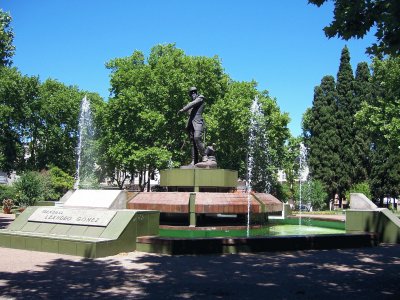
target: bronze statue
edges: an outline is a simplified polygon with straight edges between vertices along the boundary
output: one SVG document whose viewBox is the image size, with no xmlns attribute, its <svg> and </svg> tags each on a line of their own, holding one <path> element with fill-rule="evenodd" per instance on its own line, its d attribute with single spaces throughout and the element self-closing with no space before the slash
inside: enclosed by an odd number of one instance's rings
<svg viewBox="0 0 400 300">
<path fill-rule="evenodd" d="M 203 95 L 199 95 L 196 87 L 191 87 L 189 90 L 189 96 L 192 101 L 182 108 L 178 113 L 181 113 L 189 111 L 189 118 L 187 122 L 186 129 L 188 133 L 190 141 L 192 145 L 191 153 L 192 159 L 191 163 L 185 167 L 189 168 L 194 167 L 207 168 L 211 167 L 215 168 L 217 164 L 215 158 L 214 150 L 212 146 L 205 148 L 203 141 L 204 132 L 205 126 L 205 122 L 202 115 L 205 105 L 205 98 Z M 199 158 L 200 155 L 201 161 Z"/>
</svg>

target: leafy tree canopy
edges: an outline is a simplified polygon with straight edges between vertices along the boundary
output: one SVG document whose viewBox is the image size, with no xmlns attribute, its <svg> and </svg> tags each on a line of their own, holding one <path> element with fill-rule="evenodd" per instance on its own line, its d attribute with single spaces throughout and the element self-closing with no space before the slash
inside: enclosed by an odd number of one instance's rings
<svg viewBox="0 0 400 300">
<path fill-rule="evenodd" d="M 0 169 L 7 172 L 14 170 L 20 170 L 25 168 L 24 152 L 24 142 L 29 139 L 29 133 L 35 113 L 38 103 L 37 99 L 39 82 L 37 77 L 22 76 L 16 68 L 2 67 L 0 69 L 0 153 L 3 153 L 0 157 Z"/>
<path fill-rule="evenodd" d="M 205 97 L 206 103 L 204 114 L 207 126 L 205 137 L 206 143 L 216 143 L 217 159 L 220 167 L 239 170 L 239 175 L 244 179 L 250 120 L 250 108 L 253 100 L 258 97 L 263 113 L 262 125 L 267 132 L 269 144 L 271 148 L 270 154 L 273 159 L 270 167 L 276 168 L 281 161 L 283 154 L 282 148 L 289 134 L 287 126 L 289 119 L 288 115 L 280 112 L 275 100 L 270 97 L 267 92 L 256 91 L 256 82 L 233 82 L 225 72 L 218 57 L 189 56 L 172 44 L 154 46 L 147 59 L 140 50 L 127 57 L 113 59 L 105 65 L 111 70 L 111 92 L 113 96 L 104 109 L 100 147 L 101 147 L 102 166 L 109 175 L 115 174 L 115 169 L 133 174 L 164 168 L 169 165 L 177 166 L 190 162 L 190 147 L 185 129 L 187 117 L 178 116 L 176 112 L 189 102 L 188 88 L 195 85 Z"/>
<path fill-rule="evenodd" d="M 216 57 L 211 58 L 186 56 L 182 50 L 176 48 L 174 44 L 166 44 L 153 47 L 147 60 L 141 51 L 135 51 L 130 57 L 116 58 L 105 64 L 111 71 L 111 91 L 113 95 L 103 113 L 101 145 L 102 161 L 106 173 L 113 174 L 115 168 L 122 171 L 128 170 L 131 174 L 147 171 L 152 172 L 156 169 L 166 168 L 170 160 L 175 166 L 185 162 L 188 155 L 189 145 L 183 146 L 183 142 L 188 140 L 185 130 L 186 117 L 177 116 L 177 111 L 190 101 L 188 94 L 188 88 L 195 85 L 200 92 L 206 96 L 207 104 L 205 114 L 207 114 L 214 102 L 221 97 L 229 78 L 224 74 L 220 60 Z"/>
<path fill-rule="evenodd" d="M 257 148 L 255 152 L 268 152 L 268 164 L 265 160 L 262 167 L 265 171 L 270 173 L 275 171 L 283 165 L 284 153 L 283 149 L 286 141 L 290 135 L 287 126 L 290 120 L 287 113 L 282 113 L 277 105 L 276 100 L 270 97 L 267 91 L 260 92 L 256 90 L 256 82 L 230 82 L 227 86 L 227 93 L 214 104 L 207 119 L 208 128 L 210 139 L 217 144 L 218 163 L 220 167 L 239 171 L 239 177 L 244 178 L 247 171 L 246 158 L 249 148 L 250 121 L 252 116 L 251 107 L 254 99 L 257 98 L 260 105 L 261 114 L 257 119 L 257 124 L 260 132 L 264 132 L 265 141 L 259 141 L 267 144 L 261 149 Z"/>
<path fill-rule="evenodd" d="M 357 121 L 365 126 L 375 140 L 384 140 L 384 143 L 388 143 L 393 150 L 397 151 L 400 144 L 400 100 L 400 57 L 387 59 L 383 61 L 375 59 L 373 63 L 373 74 L 372 81 L 374 89 L 374 96 L 368 102 L 364 101 L 360 110 L 356 115 Z"/>
<path fill-rule="evenodd" d="M 0 66 L 10 66 L 12 63 L 12 57 L 15 51 L 15 47 L 13 44 L 14 34 L 10 25 L 12 19 L 9 14 L 0 9 Z"/>
<path fill-rule="evenodd" d="M 353 38 L 363 38 L 373 26 L 376 26 L 376 33 L 377 43 L 372 44 L 372 46 L 367 48 L 367 53 L 379 56 L 386 54 L 398 56 L 400 53 L 400 2 L 397 0 L 359 0 L 355 1 L 341 0 L 332 0 L 334 3 L 334 18 L 330 25 L 324 28 L 326 36 L 330 38 L 337 36 L 346 40 Z M 320 6 L 329 0 L 309 0 L 310 3 Z"/>
</svg>

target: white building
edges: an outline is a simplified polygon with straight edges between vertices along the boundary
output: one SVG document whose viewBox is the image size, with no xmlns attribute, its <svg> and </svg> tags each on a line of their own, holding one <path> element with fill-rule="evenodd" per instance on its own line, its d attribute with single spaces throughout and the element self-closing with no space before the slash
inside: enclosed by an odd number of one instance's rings
<svg viewBox="0 0 400 300">
<path fill-rule="evenodd" d="M 300 178 L 296 178 L 296 181 L 299 181 L 304 182 L 308 180 L 309 172 L 309 168 L 306 166 L 301 173 L 301 177 Z M 287 176 L 284 170 L 279 170 L 277 175 L 278 177 L 278 182 L 283 183 L 287 181 Z"/>
</svg>

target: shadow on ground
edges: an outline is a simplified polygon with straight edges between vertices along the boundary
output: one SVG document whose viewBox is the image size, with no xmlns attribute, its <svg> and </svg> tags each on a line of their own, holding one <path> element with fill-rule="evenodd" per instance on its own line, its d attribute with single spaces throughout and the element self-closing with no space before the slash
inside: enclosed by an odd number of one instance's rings
<svg viewBox="0 0 400 300">
<path fill-rule="evenodd" d="M 400 270 L 400 245 L 386 246 L 357 249 L 252 254 L 240 255 L 170 256 L 132 253 L 99 259 L 60 258 L 47 261 L 35 266 L 35 270 L 26 270 L 18 272 L 5 272 L 0 270 L 0 293 L 4 298 L 27 299 L 86 299 L 91 298 L 118 299 L 277 299 L 336 299 L 354 297 L 354 299 L 396 299 L 400 293 L 400 287 L 398 277 Z"/>
</svg>

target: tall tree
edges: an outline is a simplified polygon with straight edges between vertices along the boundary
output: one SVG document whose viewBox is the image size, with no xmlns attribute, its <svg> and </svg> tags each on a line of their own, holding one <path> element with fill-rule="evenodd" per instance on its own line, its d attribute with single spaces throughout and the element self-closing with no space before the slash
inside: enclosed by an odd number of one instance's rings
<svg viewBox="0 0 400 300">
<path fill-rule="evenodd" d="M 12 29 L 10 26 L 12 20 L 11 16 L 7 13 L 0 9 L 0 66 L 10 66 L 12 63 L 12 57 L 15 51 L 15 47 L 13 44 L 14 34 Z"/>
<path fill-rule="evenodd" d="M 377 141 L 378 142 L 373 144 L 372 155 L 372 165 L 370 178 L 372 193 L 375 199 L 380 199 L 380 206 L 383 206 L 383 201 L 384 197 L 397 198 L 400 193 L 400 156 L 398 151 L 394 152 L 389 148 L 387 144 Z"/>
<path fill-rule="evenodd" d="M 338 152 L 340 145 L 340 138 L 337 131 L 337 121 L 336 117 L 337 113 L 337 94 L 335 86 L 335 79 L 331 76 L 324 76 L 321 81 L 321 84 L 314 89 L 314 97 L 311 112 L 307 122 L 307 131 L 308 137 L 305 139 L 306 145 L 309 150 L 309 161 L 310 174 L 313 179 L 321 181 L 326 187 L 329 195 L 333 198 L 338 189 L 339 183 L 339 175 L 336 170 L 340 164 L 340 158 Z"/>
<path fill-rule="evenodd" d="M 372 142 L 370 136 L 363 126 L 356 121 L 354 114 L 353 132 L 352 136 L 354 137 L 353 144 L 353 153 L 354 160 L 352 172 L 352 180 L 353 184 L 360 183 L 368 179 L 371 169 L 371 151 L 370 151 Z M 367 103 L 371 103 L 371 98 L 373 93 L 372 88 L 371 77 L 370 70 L 366 62 L 361 62 L 357 66 L 353 88 L 354 96 L 353 106 L 350 110 L 356 114 L 359 111 L 363 102 Z"/>
<path fill-rule="evenodd" d="M 76 87 L 68 87 L 56 80 L 48 79 L 41 85 L 40 92 L 40 110 L 38 113 L 37 123 L 30 143 L 32 156 L 31 161 L 35 168 L 40 170 L 51 164 L 52 164 L 66 171 L 70 174 L 73 174 L 75 167 L 75 151 L 77 144 L 78 121 L 79 107 L 80 102 L 83 97 Z"/>
<path fill-rule="evenodd" d="M 268 91 L 260 92 L 259 98 L 264 118 L 264 125 L 266 129 L 267 141 L 268 142 L 267 147 L 264 151 L 268 151 L 268 156 L 270 165 L 265 167 L 270 181 L 270 194 L 277 194 L 277 176 L 278 170 L 283 168 L 284 162 L 284 151 L 283 151 L 285 144 L 290 136 L 289 130 L 287 126 L 290 120 L 289 115 L 286 113 L 281 111 L 275 99 L 270 97 Z"/>
<path fill-rule="evenodd" d="M 277 190 L 277 178 L 278 168 L 283 168 L 284 151 L 282 151 L 285 142 L 288 136 L 286 124 L 280 128 L 274 113 L 278 115 L 281 121 L 285 120 L 285 115 L 280 113 L 272 99 L 265 97 L 269 94 L 265 94 L 264 97 L 259 98 L 258 95 L 253 101 L 251 111 L 249 133 L 249 139 L 247 147 L 248 172 L 250 173 L 251 186 L 254 191 L 268 193 L 276 194 Z"/>
<path fill-rule="evenodd" d="M 257 98 L 260 105 L 260 114 L 257 119 L 257 125 L 261 134 L 258 137 L 258 147 L 256 147 L 256 153 L 263 161 L 268 160 L 270 163 L 263 163 L 260 167 L 264 173 L 259 173 L 259 178 L 271 178 L 269 183 L 273 193 L 276 183 L 276 176 L 266 175 L 269 174 L 276 174 L 278 169 L 283 166 L 284 151 L 282 151 L 286 141 L 289 137 L 289 132 L 287 126 L 289 122 L 289 117 L 287 113 L 282 113 L 277 105 L 276 100 L 270 97 L 267 91 L 260 92 L 256 91 L 256 82 L 229 82 L 227 93 L 212 106 L 210 114 L 207 119 L 208 128 L 211 140 L 217 143 L 218 164 L 222 168 L 227 168 L 239 171 L 239 177 L 243 179 L 246 178 L 247 168 L 246 159 L 249 149 L 249 140 L 251 113 L 251 107 L 254 99 Z M 267 183 L 265 180 L 254 180 L 259 182 L 259 186 L 260 190 L 264 190 Z"/>
<path fill-rule="evenodd" d="M 384 138 L 386 143 L 388 143 L 394 152 L 400 144 L 400 84 L 400 57 L 383 60 L 375 59 L 372 66 L 373 72 L 372 80 L 373 88 L 373 96 L 370 102 L 363 102 L 361 109 L 357 115 L 357 120 L 363 123 L 369 132 L 374 135 L 374 139 L 379 137 Z"/>
<path fill-rule="evenodd" d="M 28 162 L 31 170 L 41 170 L 50 166 L 50 165 L 58 167 L 71 175 L 75 174 L 76 166 L 76 150 L 78 142 L 78 119 L 81 101 L 86 93 L 93 104 L 93 108 L 96 113 L 96 107 L 103 102 L 102 98 L 96 94 L 80 91 L 76 86 L 67 86 L 62 83 L 52 79 L 47 79 L 44 83 L 40 85 L 38 101 L 34 111 L 32 124 L 29 134 L 29 149 L 30 155 Z"/>
<path fill-rule="evenodd" d="M 185 129 L 186 117 L 178 116 L 177 112 L 189 101 L 188 90 L 189 86 L 196 86 L 201 94 L 205 95 L 206 105 L 204 116 L 207 126 L 205 137 L 206 143 L 216 143 L 217 159 L 220 167 L 238 170 L 241 178 L 245 178 L 245 162 L 249 129 L 251 104 L 256 95 L 262 104 L 263 118 L 263 125 L 267 130 L 271 145 L 274 168 L 278 166 L 275 162 L 282 156 L 282 147 L 289 134 L 287 128 L 288 116 L 280 112 L 275 100 L 270 98 L 267 92 L 257 92 L 255 82 L 232 82 L 224 72 L 218 57 L 199 57 L 188 56 L 173 44 L 154 46 L 147 60 L 140 51 L 135 51 L 130 57 L 114 59 L 106 65 L 111 71 L 111 89 L 113 96 L 109 101 L 103 115 L 104 119 L 101 143 L 103 163 L 108 174 L 112 176 L 115 169 L 120 170 L 119 174 L 137 173 L 142 174 L 141 186 L 142 190 L 149 181 L 143 179 L 144 174 L 166 167 L 170 164 L 178 166 L 190 161 L 190 147 Z"/>
<path fill-rule="evenodd" d="M 210 140 L 216 143 L 219 167 L 235 170 L 239 170 L 239 177 L 245 178 L 247 170 L 246 161 L 249 133 L 250 120 L 251 116 L 250 110 L 253 99 L 257 96 L 256 86 L 256 82 L 231 82 L 228 86 L 228 90 L 226 94 L 215 103 L 210 113 L 210 116 L 206 119 Z"/>
<path fill-rule="evenodd" d="M 29 133 L 31 128 L 38 104 L 38 96 L 39 82 L 37 77 L 22 76 L 16 68 L 0 67 L 0 169 L 7 172 L 15 170 L 21 170 L 25 169 L 25 156 L 26 152 L 25 146 L 30 137 Z"/>
<path fill-rule="evenodd" d="M 373 71 L 372 80 L 372 96 L 368 100 L 363 102 L 360 110 L 356 115 L 357 123 L 367 131 L 371 140 L 371 170 L 370 179 L 372 191 L 375 198 L 381 199 L 381 204 L 383 201 L 383 197 L 388 196 L 397 197 L 399 193 L 400 179 L 400 170 L 398 152 L 398 148 L 400 144 L 400 109 L 399 105 L 400 101 L 400 90 L 399 86 L 400 78 L 400 57 L 383 60 L 375 59 L 372 67 Z"/>
<path fill-rule="evenodd" d="M 400 55 L 400 4 L 398 0 L 359 0 L 355 1 L 341 0 L 332 0 L 334 3 L 334 18 L 330 25 L 324 28 L 326 36 L 330 38 L 337 36 L 346 40 L 353 38 L 363 38 L 374 25 L 376 28 L 376 34 L 377 42 L 367 49 L 368 53 L 380 56 L 383 54 Z M 309 0 L 310 3 L 320 6 L 329 0 Z"/>
<path fill-rule="evenodd" d="M 106 64 L 111 71 L 111 90 L 113 95 L 108 104 L 104 116 L 102 147 L 103 159 L 111 176 L 113 168 L 132 174 L 137 173 L 142 175 L 141 186 L 142 190 L 149 181 L 144 179 L 145 174 L 150 174 L 156 170 L 166 167 L 171 159 L 175 166 L 183 163 L 189 156 L 189 144 L 185 147 L 181 144 L 188 139 L 184 130 L 186 119 L 176 114 L 189 100 L 188 91 L 189 86 L 196 86 L 201 93 L 205 95 L 207 104 L 206 115 L 213 103 L 221 96 L 228 77 L 224 74 L 219 58 L 194 57 L 186 56 L 182 50 L 176 48 L 174 44 L 154 46 L 146 62 L 144 55 L 139 51 L 135 51 L 130 57 L 114 59 Z"/>
<path fill-rule="evenodd" d="M 342 51 L 336 85 L 337 95 L 337 112 L 336 116 L 337 120 L 337 129 L 340 141 L 340 144 L 338 150 L 340 160 L 336 171 L 339 177 L 339 194 L 343 197 L 345 191 L 349 188 L 352 183 L 352 174 L 354 165 L 353 148 L 352 150 L 353 140 L 353 127 L 355 111 L 353 87 L 354 75 L 350 63 L 350 54 L 346 45 Z"/>
<path fill-rule="evenodd" d="M 296 181 L 299 177 L 299 170 L 300 166 L 299 162 L 300 152 L 300 144 L 302 141 L 302 137 L 290 137 L 285 145 L 284 150 L 285 155 L 284 160 L 283 169 L 286 175 L 286 182 L 288 186 L 290 193 L 289 195 L 290 199 L 294 199 L 295 191 L 295 185 Z"/>
</svg>

